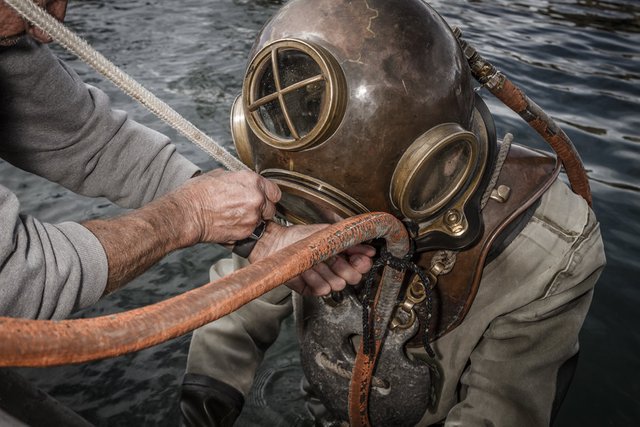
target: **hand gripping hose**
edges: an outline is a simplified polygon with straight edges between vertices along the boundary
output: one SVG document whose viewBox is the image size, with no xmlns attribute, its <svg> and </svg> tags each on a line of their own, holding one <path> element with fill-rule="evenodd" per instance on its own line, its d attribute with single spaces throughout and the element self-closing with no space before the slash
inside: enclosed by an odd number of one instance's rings
<svg viewBox="0 0 640 427">
<path fill-rule="evenodd" d="M 68 50 L 73 53 L 113 83 L 128 95 L 141 103 L 153 113 L 223 165 L 227 169 L 232 171 L 247 170 L 248 167 L 165 103 L 120 69 L 93 48 L 89 44 L 50 15 L 31 0 L 3 0 L 23 17 L 35 25 Z"/>
<path fill-rule="evenodd" d="M 405 226 L 397 219 L 388 213 L 369 213 L 347 219 L 322 230 L 230 275 L 159 303 L 121 313 L 94 318 L 55 321 L 45 320 L 32 320 L 0 317 L 0 367 L 21 366 L 49 366 L 84 362 L 117 356 L 152 346 L 184 334 L 225 315 L 298 275 L 315 265 L 358 243 L 378 238 L 386 238 L 387 250 L 397 257 L 402 257 L 409 251 L 409 241 Z M 380 287 L 378 300 L 385 303 L 384 313 L 376 312 L 376 316 L 390 317 L 397 294 L 395 286 L 386 287 L 384 280 Z M 397 275 L 388 266 L 382 274 L 393 276 Z M 377 324 L 382 328 L 382 321 Z"/>
</svg>

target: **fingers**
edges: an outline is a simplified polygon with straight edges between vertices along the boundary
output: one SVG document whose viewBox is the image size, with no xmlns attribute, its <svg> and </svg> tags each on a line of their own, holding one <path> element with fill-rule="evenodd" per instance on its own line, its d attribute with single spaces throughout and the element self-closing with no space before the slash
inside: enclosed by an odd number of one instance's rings
<svg viewBox="0 0 640 427">
<path fill-rule="evenodd" d="M 28 28 L 28 25 L 24 19 L 7 4 L 0 0 L 0 46 L 8 46 L 16 42 L 18 36 L 23 35 Z"/>
<path fill-rule="evenodd" d="M 287 282 L 287 286 L 297 292 L 304 296 L 324 296 L 328 295 L 333 291 L 338 291 L 343 290 L 346 286 L 346 282 L 342 279 L 331 272 L 329 268 L 326 264 L 322 263 L 309 270 L 305 271 L 299 276 Z"/>
<path fill-rule="evenodd" d="M 39 42 L 44 44 L 52 42 L 52 38 L 45 32 L 38 27 L 29 24 L 29 26 L 27 32 L 30 36 Z"/>
<path fill-rule="evenodd" d="M 348 261 L 341 256 L 337 256 L 329 262 L 321 264 L 316 267 L 320 267 L 322 271 L 318 271 L 328 281 L 333 280 L 335 284 L 340 286 L 332 286 L 332 290 L 337 291 L 344 289 L 347 284 L 352 285 L 358 284 L 362 279 L 362 273 L 352 265 L 352 260 Z M 340 279 L 342 283 L 338 284 L 336 278 Z"/>
<path fill-rule="evenodd" d="M 59 21 L 63 21 L 66 14 L 67 5 L 68 1 L 66 0 L 52 0 L 47 3 L 47 11 Z"/>
<path fill-rule="evenodd" d="M 280 200 L 281 196 L 281 192 L 278 186 L 272 182 L 260 176 L 259 188 L 263 191 L 265 199 L 261 209 L 262 218 L 265 220 L 270 220 L 275 216 L 276 212 L 276 208 L 275 204 Z"/>
<path fill-rule="evenodd" d="M 304 295 L 317 296 L 327 295 L 333 291 L 341 291 L 348 285 L 357 285 L 362 279 L 364 274 L 370 270 L 373 264 L 372 258 L 376 252 L 374 247 L 364 244 L 359 244 L 347 249 L 340 255 L 334 256 L 319 264 L 287 283 L 290 288 Z M 264 237 L 258 241 L 250 257 L 250 262 L 255 262 L 305 237 L 326 227 L 326 224 L 284 227 L 271 223 Z"/>
<path fill-rule="evenodd" d="M 67 0 L 38 0 L 37 2 L 41 7 L 46 8 L 47 12 L 61 22 L 63 21 L 66 13 Z M 42 43 L 48 43 L 52 41 L 52 38 L 45 32 L 39 28 L 26 22 L 27 29 L 27 33 L 36 40 Z"/>
<path fill-rule="evenodd" d="M 370 270 L 373 265 L 373 260 L 371 256 L 363 255 L 359 254 L 349 256 L 349 263 L 352 268 L 360 274 L 362 275 L 366 273 Z"/>
<path fill-rule="evenodd" d="M 200 241 L 224 243 L 243 239 L 251 233 L 261 221 L 268 221 L 274 218 L 276 214 L 276 203 L 281 197 L 280 189 L 273 183 L 261 176 L 251 171 L 231 172 L 217 169 L 195 177 L 188 181 L 180 188 L 174 191 L 178 196 L 180 204 L 185 207 L 187 214 L 195 217 L 194 222 L 201 231 L 197 233 L 200 237 Z"/>
<path fill-rule="evenodd" d="M 275 204 L 267 200 L 265 200 L 265 202 L 262 207 L 261 210 L 261 216 L 263 220 L 270 220 L 274 218 L 277 212 Z"/>
<path fill-rule="evenodd" d="M 285 283 L 287 287 L 288 287 L 301 295 L 305 296 L 310 295 L 308 291 L 306 289 L 307 287 L 304 281 L 299 276 L 293 279 L 292 279 Z"/>
<path fill-rule="evenodd" d="M 373 246 L 366 244 L 359 244 L 348 248 L 343 252 L 349 255 L 353 255 L 360 254 L 364 255 L 367 257 L 372 257 L 376 255 L 376 250 Z"/>
<path fill-rule="evenodd" d="M 357 253 L 350 256 L 348 260 L 340 256 L 331 257 L 327 262 L 316 265 L 288 283 L 289 287 L 306 296 L 324 296 L 334 292 L 338 292 L 344 290 L 347 285 L 355 285 L 361 282 L 365 273 L 369 271 L 373 263 L 372 258 L 363 254 Z M 371 247 L 367 248 L 358 248 L 354 251 L 375 254 L 375 250 Z"/>
<path fill-rule="evenodd" d="M 347 279 L 354 281 L 353 284 L 359 283 L 359 279 L 355 277 L 360 275 L 354 271 L 344 259 L 338 257 L 332 266 L 330 267 L 325 263 L 321 263 L 313 267 L 313 269 L 329 287 L 331 291 L 341 291 L 347 286 Z M 339 265 L 338 269 L 335 265 Z M 322 289 L 326 289 L 325 285 Z"/>
<path fill-rule="evenodd" d="M 264 192 L 266 196 L 269 201 L 275 204 L 280 200 L 281 196 L 281 191 L 278 186 L 274 183 L 265 178 L 261 177 L 262 181 L 262 187 Z"/>
<path fill-rule="evenodd" d="M 322 296 L 330 294 L 332 290 L 330 283 L 325 280 L 315 269 L 311 269 L 302 273 L 299 277 L 304 283 L 306 285 L 302 294 L 312 296 Z"/>
</svg>

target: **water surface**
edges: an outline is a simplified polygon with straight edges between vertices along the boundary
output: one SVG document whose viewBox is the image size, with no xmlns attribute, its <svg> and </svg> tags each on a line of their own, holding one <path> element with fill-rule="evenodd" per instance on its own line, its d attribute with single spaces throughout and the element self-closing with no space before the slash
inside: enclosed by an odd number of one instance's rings
<svg viewBox="0 0 640 427">
<path fill-rule="evenodd" d="M 558 421 L 557 426 L 632 426 L 640 422 L 640 362 L 640 336 L 636 329 L 640 322 L 640 242 L 640 55 L 640 4 L 636 1 L 533 1 L 432 1 L 450 23 L 461 27 L 467 39 L 561 124 L 581 153 L 591 179 L 595 210 L 601 222 L 608 260 L 581 335 L 582 352 L 576 377 Z M 229 108 L 240 90 L 247 54 L 260 27 L 283 2 L 260 0 L 171 1 L 167 0 L 87 0 L 70 2 L 67 24 L 88 39 L 90 43 L 212 137 L 230 149 Z M 188 335 L 147 350 L 114 359 L 73 366 L 22 370 L 31 380 L 97 425 L 178 425 L 177 390 L 184 368 L 189 339 Z M 124 289 L 77 316 L 95 316 L 129 309 L 164 299 L 206 282 L 208 265 L 226 253 L 213 246 L 202 245 L 173 254 Z M 297 391 L 301 370 L 289 321 L 282 336 L 271 351 L 258 382 L 274 375 L 282 376 L 291 390 L 256 389 L 238 425 L 311 425 Z M 106 200 L 87 199 L 0 162 L 0 182 L 17 192 L 24 211 L 46 221 L 81 220 L 114 214 L 120 211 Z M 129 111 L 137 120 L 171 136 L 182 153 L 206 170 L 216 166 L 209 158 L 70 55 L 57 48 L 59 54 L 71 62 L 84 80 L 107 91 L 116 107 Z M 500 133 L 513 132 L 517 142 L 544 149 L 545 145 L 514 115 L 485 92 L 484 96 L 495 115 Z"/>
</svg>

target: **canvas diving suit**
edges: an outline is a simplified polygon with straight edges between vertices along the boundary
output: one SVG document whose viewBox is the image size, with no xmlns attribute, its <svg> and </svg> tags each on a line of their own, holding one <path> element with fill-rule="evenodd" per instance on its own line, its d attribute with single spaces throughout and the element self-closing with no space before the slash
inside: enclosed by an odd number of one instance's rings
<svg viewBox="0 0 640 427">
<path fill-rule="evenodd" d="M 426 280 L 414 272 L 406 272 L 366 397 L 361 397 L 372 425 L 429 425 L 444 421 L 447 425 L 548 426 L 569 382 L 578 347 L 578 334 L 589 306 L 595 284 L 606 261 L 597 220 L 587 202 L 557 178 L 560 166 L 553 157 L 497 140 L 493 117 L 476 90 L 465 53 L 450 26 L 422 0 L 352 2 L 347 0 L 291 0 L 266 23 L 251 50 L 241 93 L 231 111 L 232 132 L 238 155 L 245 164 L 278 184 L 283 193 L 278 212 L 291 223 L 335 222 L 354 215 L 383 211 L 395 215 L 406 225 L 415 249 L 410 260 L 423 270 Z M 323 422 L 347 422 L 354 413 L 349 389 L 370 320 L 363 307 L 370 307 L 365 284 L 324 298 L 287 298 L 287 289 L 279 289 L 194 333 L 183 388 L 181 407 L 189 425 L 231 425 L 241 408 L 265 351 L 277 336 L 281 320 L 294 310 L 300 343 L 301 361 L 311 392 L 328 409 Z M 239 265 L 226 259 L 213 267 L 212 278 L 228 273 Z"/>
<path fill-rule="evenodd" d="M 562 372 L 562 366 L 579 352 L 578 334 L 588 310 L 595 285 L 605 263 L 603 245 L 598 224 L 591 208 L 558 179 L 542 197 L 539 205 L 524 228 L 498 256 L 485 266 L 477 295 L 463 322 L 451 332 L 431 344 L 436 352 L 441 377 L 437 403 L 425 412 L 418 425 L 430 425 L 443 420 L 449 425 L 544 426 L 550 423 L 559 380 L 566 381 L 561 375 L 570 375 L 571 370 Z M 281 321 L 293 311 L 289 288 L 280 287 L 228 316 L 195 331 L 189 354 L 187 373 L 201 374 L 226 383 L 245 396 L 249 393 L 255 373 L 267 349 L 277 336 Z M 244 259 L 222 259 L 211 270 L 212 280 L 244 265 Z"/>
</svg>

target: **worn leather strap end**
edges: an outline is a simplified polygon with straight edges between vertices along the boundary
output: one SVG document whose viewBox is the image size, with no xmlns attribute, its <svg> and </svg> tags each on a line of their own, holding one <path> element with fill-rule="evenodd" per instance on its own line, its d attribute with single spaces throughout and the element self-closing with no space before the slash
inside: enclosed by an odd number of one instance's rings
<svg viewBox="0 0 640 427">
<path fill-rule="evenodd" d="M 255 246 L 257 242 L 263 235 L 265 231 L 266 227 L 266 222 L 262 221 L 254 230 L 249 237 L 242 240 L 237 241 L 233 247 L 232 252 L 244 258 L 248 258 L 250 254 Z"/>
</svg>

